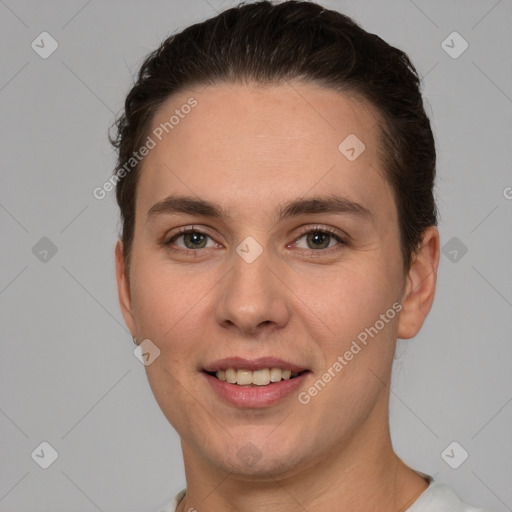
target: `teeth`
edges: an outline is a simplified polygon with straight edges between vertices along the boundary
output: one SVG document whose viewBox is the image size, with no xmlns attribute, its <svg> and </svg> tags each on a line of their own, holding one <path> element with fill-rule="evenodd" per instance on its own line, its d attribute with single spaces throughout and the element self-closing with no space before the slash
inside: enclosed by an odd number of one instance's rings
<svg viewBox="0 0 512 512">
<path fill-rule="evenodd" d="M 283 380 L 287 380 L 298 375 L 298 373 L 292 372 L 288 369 L 272 368 L 261 369 L 256 371 L 249 371 L 251 370 L 229 368 L 225 370 L 220 370 L 216 372 L 216 376 L 219 380 L 234 384 L 245 386 L 249 386 L 254 385 L 259 386 L 263 386 Z"/>
<path fill-rule="evenodd" d="M 252 382 L 250 383 L 261 386 L 262 385 L 268 385 L 270 382 L 270 369 L 263 369 L 248 373 L 252 373 Z"/>
<path fill-rule="evenodd" d="M 237 372 L 235 369 L 229 368 L 231 369 L 227 369 L 225 373 L 226 381 L 229 383 L 235 384 L 237 381 Z"/>
<path fill-rule="evenodd" d="M 270 381 L 273 382 L 278 382 L 281 380 L 282 374 L 282 370 L 278 368 L 272 368 L 270 371 Z"/>
<path fill-rule="evenodd" d="M 238 370 L 237 373 L 237 384 L 242 385 L 247 385 L 252 384 L 252 374 L 254 373 L 248 370 Z"/>
</svg>

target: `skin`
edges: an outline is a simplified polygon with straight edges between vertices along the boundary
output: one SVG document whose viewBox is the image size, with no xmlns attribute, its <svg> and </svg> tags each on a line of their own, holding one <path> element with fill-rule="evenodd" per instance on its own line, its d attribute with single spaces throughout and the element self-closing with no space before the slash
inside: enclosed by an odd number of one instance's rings
<svg viewBox="0 0 512 512">
<path fill-rule="evenodd" d="M 388 426 L 389 381 L 397 337 L 410 339 L 420 330 L 434 297 L 439 254 L 439 235 L 435 226 L 427 229 L 407 273 L 402 267 L 397 210 L 393 193 L 383 174 L 377 138 L 380 120 L 372 108 L 359 98 L 298 81 L 279 85 L 219 84 L 199 90 L 190 89 L 168 99 L 154 117 L 152 128 L 165 121 L 193 95 L 198 105 L 145 157 L 137 190 L 135 230 L 129 269 L 123 260 L 121 241 L 116 246 L 116 265 L 120 305 L 127 324 L 136 340 L 150 339 L 162 352 L 146 369 L 149 382 L 161 410 L 180 435 L 187 479 L 187 495 L 178 508 L 182 511 L 301 511 L 306 510 L 405 511 L 428 484 L 393 453 Z M 202 369 L 211 362 L 231 355 L 250 359 L 270 355 L 295 363 L 311 370 L 299 392 L 306 390 L 344 353 L 360 332 L 373 325 L 398 299 L 404 308 L 306 405 L 300 403 L 296 393 L 268 408 L 240 409 L 221 400 L 203 376 Z M 277 221 L 276 208 L 292 200 L 340 195 L 368 209 L 369 215 L 349 213 L 307 213 Z M 200 214 L 166 213 L 147 215 L 150 208 L 172 194 L 215 202 L 227 212 L 227 218 L 211 218 Z M 355 161 L 349 161 L 337 148 L 349 134 L 356 134 L 367 148 Z M 248 235 L 257 240 L 263 252 L 249 264 L 235 250 Z M 196 250 L 189 234 L 174 240 L 171 248 L 162 244 L 187 225 L 207 235 Z M 332 228 L 346 243 L 328 237 L 317 243 L 300 230 L 319 231 Z M 250 442 L 261 457 L 252 465 L 237 454 Z"/>
</svg>

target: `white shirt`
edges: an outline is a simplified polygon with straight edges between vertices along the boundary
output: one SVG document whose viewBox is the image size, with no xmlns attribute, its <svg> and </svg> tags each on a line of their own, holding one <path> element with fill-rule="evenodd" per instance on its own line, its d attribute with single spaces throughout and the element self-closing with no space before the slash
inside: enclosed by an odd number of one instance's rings
<svg viewBox="0 0 512 512">
<path fill-rule="evenodd" d="M 457 496 L 450 488 L 443 484 L 438 483 L 431 480 L 429 486 L 405 512 L 487 512 L 483 509 L 474 507 L 460 500 Z M 177 506 L 185 495 L 185 490 L 181 490 L 172 501 L 160 509 L 156 512 L 176 512 Z"/>
</svg>

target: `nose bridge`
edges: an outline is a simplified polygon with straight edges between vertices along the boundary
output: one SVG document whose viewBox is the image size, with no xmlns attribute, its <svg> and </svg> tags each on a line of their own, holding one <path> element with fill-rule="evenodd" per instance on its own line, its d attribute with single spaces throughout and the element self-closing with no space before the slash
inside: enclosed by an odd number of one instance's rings
<svg viewBox="0 0 512 512">
<path fill-rule="evenodd" d="M 225 326 L 230 325 L 235 326 L 242 331 L 255 333 L 259 326 L 266 325 L 270 323 L 281 326 L 287 321 L 288 313 L 285 293 L 271 269 L 273 261 L 271 253 L 251 237 L 247 237 L 237 247 L 231 256 L 232 267 L 223 285 L 222 295 L 219 301 L 217 309 L 217 318 L 219 323 Z"/>
</svg>

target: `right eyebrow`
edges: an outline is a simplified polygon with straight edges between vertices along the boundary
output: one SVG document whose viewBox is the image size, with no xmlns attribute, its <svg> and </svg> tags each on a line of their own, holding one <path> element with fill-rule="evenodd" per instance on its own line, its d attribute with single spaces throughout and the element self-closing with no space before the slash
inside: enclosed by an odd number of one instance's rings
<svg viewBox="0 0 512 512">
<path fill-rule="evenodd" d="M 149 218 L 158 214 L 166 214 L 178 213 L 194 215 L 199 215 L 214 218 L 229 218 L 228 214 L 224 210 L 220 205 L 207 201 L 186 196 L 168 196 L 168 197 L 157 203 L 150 208 L 146 216 Z"/>
</svg>

